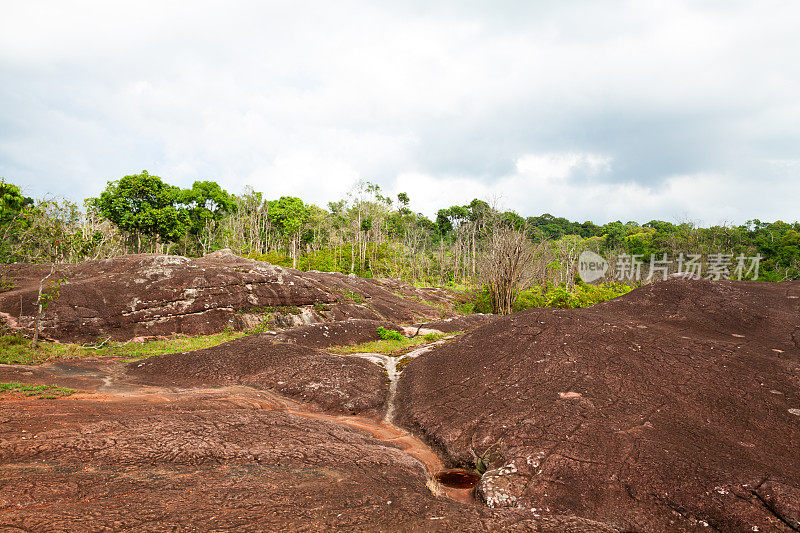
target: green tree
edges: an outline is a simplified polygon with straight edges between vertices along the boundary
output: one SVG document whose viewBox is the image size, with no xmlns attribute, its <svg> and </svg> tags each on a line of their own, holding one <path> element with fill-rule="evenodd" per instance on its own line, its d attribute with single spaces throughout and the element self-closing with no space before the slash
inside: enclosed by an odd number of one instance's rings
<svg viewBox="0 0 800 533">
<path fill-rule="evenodd" d="M 124 176 L 121 180 L 109 182 L 107 188 L 94 202 L 104 217 L 135 238 L 137 253 L 141 252 L 141 236 L 155 237 L 165 242 L 177 242 L 186 231 L 189 224 L 189 218 L 185 209 L 181 208 L 182 191 L 177 187 L 164 183 L 160 177 L 150 174 L 145 170 L 140 174 Z"/>
<path fill-rule="evenodd" d="M 297 268 L 297 250 L 303 229 L 309 218 L 310 214 L 309 209 L 300 198 L 285 196 L 276 201 L 270 202 L 268 214 L 268 219 L 272 225 L 278 229 L 290 244 L 290 250 L 293 262 L 293 267 Z"/>
<path fill-rule="evenodd" d="M 0 226 L 10 222 L 26 207 L 33 204 L 33 199 L 23 196 L 19 187 L 5 181 L 5 178 L 0 178 Z"/>
<path fill-rule="evenodd" d="M 33 204 L 33 200 L 22 195 L 19 187 L 5 181 L 5 178 L 0 178 L 0 237 L 3 239 L 0 242 L 0 260 L 5 261 L 12 260 L 13 253 L 12 248 L 12 243 L 26 225 L 24 220 L 20 220 L 20 216 L 24 210 Z"/>
<path fill-rule="evenodd" d="M 191 189 L 187 189 L 181 192 L 181 200 L 187 211 L 189 222 L 189 234 L 199 243 L 203 255 L 209 252 L 219 223 L 223 216 L 235 209 L 236 205 L 234 198 L 213 181 L 195 181 Z"/>
</svg>

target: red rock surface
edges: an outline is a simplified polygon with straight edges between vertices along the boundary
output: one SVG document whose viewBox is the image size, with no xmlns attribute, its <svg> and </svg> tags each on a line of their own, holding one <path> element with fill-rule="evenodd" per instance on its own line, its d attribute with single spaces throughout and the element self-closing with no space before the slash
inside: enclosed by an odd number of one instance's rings
<svg viewBox="0 0 800 533">
<path fill-rule="evenodd" d="M 308 531 L 492 531 L 593 532 L 612 531 L 605 526 L 569 516 L 536 518 L 528 509 L 496 510 L 460 503 L 431 493 L 429 463 L 421 459 L 433 456 L 433 464 L 442 465 L 426 446 L 398 429 L 368 417 L 337 414 L 337 407 L 329 404 L 331 414 L 319 410 L 316 397 L 307 402 L 296 402 L 271 392 L 238 385 L 196 389 L 144 385 L 125 373 L 126 367 L 119 362 L 86 360 L 29 367 L 0 365 L 0 380 L 77 385 L 91 392 L 55 400 L 40 400 L 12 394 L 0 394 L 0 531 Z M 301 357 L 294 366 L 298 374 L 320 370 Z M 238 370 L 227 375 L 248 376 L 243 360 L 231 362 Z M 281 365 L 274 356 L 267 355 L 268 363 Z M 343 390 L 351 390 L 342 374 Z M 252 362 L 264 354 L 253 353 Z M 269 387 L 268 379 L 258 385 Z"/>
<path fill-rule="evenodd" d="M 333 346 L 355 345 L 367 342 L 381 340 L 376 330 L 380 327 L 402 332 L 402 329 L 389 322 L 372 320 L 356 319 L 350 319 L 342 321 L 300 326 L 278 332 L 273 336 L 274 342 L 282 342 L 317 348 L 325 348 Z"/>
<path fill-rule="evenodd" d="M 497 443 L 487 456 L 491 468 L 478 488 L 489 505 L 534 508 L 542 515 L 565 514 L 596 520 L 626 531 L 788 531 L 800 529 L 800 415 L 800 365 L 800 283 L 719 282 L 671 280 L 643 287 L 615 300 L 580 310 L 530 310 L 494 321 L 409 363 L 398 390 L 399 421 L 436 446 L 453 465 L 473 463 L 471 449 L 480 454 Z"/>
<path fill-rule="evenodd" d="M 58 298 L 48 306 L 42 325 L 44 335 L 63 340 L 129 339 L 140 336 L 214 333 L 228 327 L 243 329 L 252 328 L 268 318 L 277 327 L 356 318 L 387 321 L 395 323 L 410 323 L 423 319 L 438 318 L 452 308 L 450 296 L 441 289 L 418 289 L 395 280 L 363 279 L 336 273 L 302 272 L 236 256 L 228 251 L 220 251 L 198 259 L 150 254 L 132 255 L 72 265 L 59 265 L 52 279 L 65 279 Z M 13 325 L 32 327 L 39 282 L 49 271 L 49 265 L 12 264 L 5 267 L 4 278 L 12 280 L 15 289 L 0 294 L 0 312 Z"/>
<path fill-rule="evenodd" d="M 251 335 L 209 348 L 190 352 L 156 356 L 127 365 L 127 374 L 139 384 L 172 387 L 198 387 L 244 385 L 259 389 L 269 389 L 288 397 L 315 404 L 326 410 L 356 414 L 377 414 L 383 411 L 387 388 L 386 380 L 378 366 L 362 359 L 333 355 L 310 348 L 281 343 L 274 344 L 271 335 Z"/>
<path fill-rule="evenodd" d="M 35 366 L 0 365 L 0 381 L 69 386 L 89 392 L 55 400 L 39 400 L 12 393 L 0 393 L 0 531 L 211 531 L 702 531 L 791 531 L 800 528 L 800 463 L 796 444 L 800 438 L 800 284 L 718 283 L 672 280 L 641 288 L 613 301 L 582 310 L 533 310 L 506 317 L 434 321 L 440 328 L 475 329 L 441 344 L 408 363 L 400 378 L 394 421 L 417 433 L 420 439 L 382 419 L 389 395 L 383 370 L 371 361 L 326 353 L 325 346 L 370 341 L 381 321 L 347 320 L 246 337 L 208 349 L 156 357 L 137 362 L 74 360 Z M 474 465 L 475 453 L 483 455 L 489 469 L 478 483 L 479 502 L 460 503 L 429 491 L 436 468 Z"/>
</svg>

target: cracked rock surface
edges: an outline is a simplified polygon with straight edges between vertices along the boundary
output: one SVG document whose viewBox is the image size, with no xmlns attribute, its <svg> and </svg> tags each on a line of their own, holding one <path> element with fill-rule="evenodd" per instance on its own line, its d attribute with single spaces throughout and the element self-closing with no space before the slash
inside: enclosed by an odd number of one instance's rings
<svg viewBox="0 0 800 533">
<path fill-rule="evenodd" d="M 42 323 L 43 335 L 62 340 L 95 340 L 99 337 L 125 340 L 141 336 L 214 333 L 229 327 L 236 329 L 253 328 L 269 318 L 277 328 L 355 318 L 405 323 L 439 317 L 453 308 L 449 293 L 440 289 L 419 289 L 395 280 L 362 279 L 337 273 L 305 272 L 239 257 L 225 249 L 201 258 L 147 254 L 131 255 L 77 264 L 59 265 L 51 280 L 65 279 L 58 298 L 47 307 Z M 39 281 L 50 272 L 50 266 L 18 263 L 4 266 L 4 277 L 14 281 L 14 289 L 0 294 L 0 313 L 10 325 L 30 328 L 33 324 Z"/>
<path fill-rule="evenodd" d="M 209 348 L 183 353 L 155 356 L 127 365 L 127 373 L 137 384 L 167 387 L 215 387 L 233 385 L 244 385 L 258 389 L 267 389 L 301 401 L 313 403 L 328 411 L 378 415 L 384 408 L 388 387 L 385 377 L 377 365 L 361 359 L 340 357 L 311 348 L 283 343 L 273 343 L 274 336 L 263 334 L 247 336 Z"/>
<path fill-rule="evenodd" d="M 373 418 L 321 412 L 314 403 L 294 402 L 274 393 L 238 385 L 188 390 L 114 384 L 111 388 L 98 386 L 97 390 L 53 401 L 5 395 L 0 398 L 0 531 L 239 531 L 480 531 L 601 532 L 614 531 L 602 524 L 570 516 L 535 517 L 529 510 L 488 508 L 460 503 L 431 493 L 425 465 L 400 444 L 395 430 L 385 434 L 386 427 Z M 82 368 L 92 374 L 105 368 L 87 361 Z M 55 367 L 49 381 L 60 380 Z M 82 382 L 89 389 L 92 380 Z"/>
<path fill-rule="evenodd" d="M 455 465 L 472 464 L 472 452 L 497 451 L 478 493 L 489 505 L 534 509 L 537 515 L 571 514 L 630 531 L 792 531 L 800 527 L 800 421 L 790 410 L 800 407 L 800 282 L 773 283 L 689 281 L 674 279 L 645 286 L 615 300 L 579 310 L 531 310 L 492 321 L 408 364 L 398 390 L 398 422 L 423 437 Z"/>
</svg>

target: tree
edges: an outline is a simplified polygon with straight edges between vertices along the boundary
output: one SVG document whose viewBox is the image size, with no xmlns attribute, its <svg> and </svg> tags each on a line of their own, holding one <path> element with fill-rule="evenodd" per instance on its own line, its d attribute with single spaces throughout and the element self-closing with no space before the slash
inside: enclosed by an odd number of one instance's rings
<svg viewBox="0 0 800 533">
<path fill-rule="evenodd" d="M 160 177 L 150 174 L 145 170 L 140 174 L 126 176 L 119 180 L 109 182 L 107 188 L 94 202 L 104 217 L 135 238 L 137 253 L 141 252 L 141 236 L 156 237 L 165 242 L 176 242 L 187 230 L 189 219 L 185 210 L 180 207 L 182 192 L 179 188 L 164 183 Z"/>
<path fill-rule="evenodd" d="M 189 222 L 189 233 L 199 242 L 203 255 L 209 252 L 217 225 L 224 215 L 235 209 L 236 205 L 234 198 L 213 181 L 195 181 L 191 189 L 184 190 L 181 194 L 181 201 L 187 211 Z"/>
<path fill-rule="evenodd" d="M 485 238 L 487 249 L 482 259 L 481 275 L 489 293 L 491 306 L 494 313 L 505 314 L 511 314 L 513 304 L 520 292 L 528 286 L 535 276 L 534 269 L 536 254 L 532 244 L 523 232 L 509 226 L 502 214 L 494 217 L 486 226 L 485 233 Z"/>
<path fill-rule="evenodd" d="M 11 241 L 15 236 L 19 234 L 20 226 L 24 226 L 19 219 L 21 213 L 28 207 L 33 204 L 33 200 L 22 195 L 20 188 L 10 183 L 6 182 L 4 178 L 0 178 L 0 234 L 3 238 L 0 242 L 0 258 L 7 260 L 13 255 L 10 250 L 11 246 Z"/>
<path fill-rule="evenodd" d="M 5 178 L 0 178 L 0 225 L 4 225 L 10 222 L 26 207 L 33 204 L 33 199 L 23 196 L 19 187 L 5 181 Z"/>
<path fill-rule="evenodd" d="M 291 244 L 291 254 L 294 268 L 297 268 L 297 249 L 301 236 L 302 231 L 309 218 L 310 213 L 308 208 L 300 198 L 284 196 L 278 200 L 270 203 L 268 214 L 268 219 L 284 236 Z"/>
</svg>

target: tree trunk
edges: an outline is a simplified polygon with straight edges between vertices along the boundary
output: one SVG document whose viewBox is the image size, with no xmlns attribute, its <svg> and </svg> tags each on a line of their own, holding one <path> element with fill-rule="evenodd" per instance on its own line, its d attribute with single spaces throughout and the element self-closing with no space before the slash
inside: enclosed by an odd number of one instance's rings
<svg viewBox="0 0 800 533">
<path fill-rule="evenodd" d="M 50 272 L 43 278 L 40 281 L 37 298 L 37 313 L 34 322 L 34 334 L 32 344 L 33 349 L 38 348 L 38 343 L 40 326 L 40 322 L 42 317 L 43 311 L 42 295 L 44 282 L 54 274 L 55 270 L 55 263 L 52 263 Z"/>
</svg>

